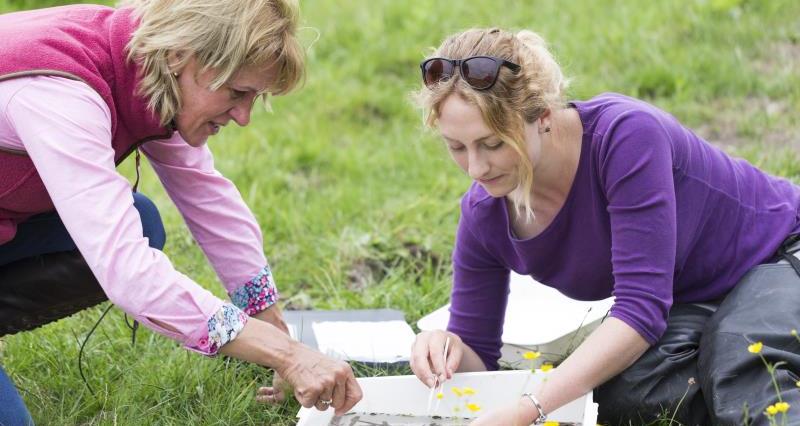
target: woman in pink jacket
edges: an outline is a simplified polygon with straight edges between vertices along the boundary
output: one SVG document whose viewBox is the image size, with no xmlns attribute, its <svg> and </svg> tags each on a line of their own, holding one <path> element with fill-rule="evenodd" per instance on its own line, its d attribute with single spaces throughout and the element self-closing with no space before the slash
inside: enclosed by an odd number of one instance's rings
<svg viewBox="0 0 800 426">
<path fill-rule="evenodd" d="M 347 411 L 362 395 L 348 365 L 326 357 L 290 339 L 276 303 L 278 295 L 264 252 L 261 231 L 234 185 L 216 170 L 206 140 L 231 122 L 243 127 L 249 123 L 252 105 L 261 95 L 289 93 L 303 77 L 302 50 L 296 38 L 297 6 L 293 0 L 224 0 L 200 2 L 185 0 L 138 0 L 123 8 L 78 5 L 0 15 L 0 174 L 0 335 L 31 329 L 98 303 L 107 298 L 144 325 L 183 344 L 188 349 L 205 355 L 224 354 L 273 368 L 294 387 L 294 393 L 303 406 Z M 132 153 L 138 165 L 140 151 L 148 159 L 230 295 L 231 301 L 221 300 L 178 271 L 160 250 L 166 240 L 156 207 L 114 169 Z M 0 368 L 0 424 L 29 424 L 30 417 L 12 384 Z M 280 393 L 264 389 L 260 399 L 280 398 Z"/>
</svg>

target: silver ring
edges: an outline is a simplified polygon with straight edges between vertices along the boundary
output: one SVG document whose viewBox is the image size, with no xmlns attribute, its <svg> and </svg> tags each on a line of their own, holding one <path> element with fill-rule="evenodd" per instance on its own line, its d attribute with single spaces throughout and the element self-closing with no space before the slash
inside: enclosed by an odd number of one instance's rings
<svg viewBox="0 0 800 426">
<path fill-rule="evenodd" d="M 319 402 L 326 405 L 330 405 L 332 403 L 332 399 L 328 399 L 330 400 L 319 400 Z"/>
</svg>

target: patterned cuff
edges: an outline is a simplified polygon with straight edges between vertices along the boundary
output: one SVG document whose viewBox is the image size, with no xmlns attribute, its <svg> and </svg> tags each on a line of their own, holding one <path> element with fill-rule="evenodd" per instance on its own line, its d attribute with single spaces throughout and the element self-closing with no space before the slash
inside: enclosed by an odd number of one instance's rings
<svg viewBox="0 0 800 426">
<path fill-rule="evenodd" d="M 258 274 L 258 275 L 236 290 L 231 295 L 231 299 L 233 303 L 247 314 L 252 316 L 266 309 L 271 306 L 277 301 L 279 297 L 269 266 L 265 266 Z"/>
<path fill-rule="evenodd" d="M 226 303 L 216 312 L 209 319 L 207 323 L 208 329 L 208 338 L 205 342 L 201 339 L 200 344 L 201 348 L 211 355 L 216 354 L 221 347 L 234 339 L 244 327 L 247 322 L 248 316 L 241 310 L 232 304 Z"/>
</svg>

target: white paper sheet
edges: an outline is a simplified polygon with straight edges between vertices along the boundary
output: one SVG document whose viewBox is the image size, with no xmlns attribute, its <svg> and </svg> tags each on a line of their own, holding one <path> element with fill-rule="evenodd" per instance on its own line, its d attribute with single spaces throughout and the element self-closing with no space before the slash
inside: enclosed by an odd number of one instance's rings
<svg viewBox="0 0 800 426">
<path fill-rule="evenodd" d="M 319 350 L 326 355 L 339 359 L 366 362 L 389 362 L 408 361 L 410 356 L 410 350 L 415 338 L 414 332 L 408 324 L 402 321 L 361 322 L 357 321 L 330 321 L 328 322 L 313 322 L 312 327 Z"/>
</svg>

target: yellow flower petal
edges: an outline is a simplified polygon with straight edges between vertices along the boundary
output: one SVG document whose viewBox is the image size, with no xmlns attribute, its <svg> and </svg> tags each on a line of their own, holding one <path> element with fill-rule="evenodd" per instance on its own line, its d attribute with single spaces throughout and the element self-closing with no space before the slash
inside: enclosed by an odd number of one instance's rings
<svg viewBox="0 0 800 426">
<path fill-rule="evenodd" d="M 796 386 L 800 388 L 800 381 L 797 381 L 796 384 Z"/>
<path fill-rule="evenodd" d="M 790 404 L 786 402 L 779 402 L 775 404 L 775 407 L 777 411 L 782 413 L 786 413 L 790 407 Z"/>
<path fill-rule="evenodd" d="M 442 392 L 439 392 L 436 394 L 436 398 L 440 400 L 443 399 L 443 394 Z"/>
<path fill-rule="evenodd" d="M 533 360 L 539 358 L 541 354 L 540 352 L 536 352 L 528 351 L 523 354 L 523 358 L 527 360 Z"/>
<path fill-rule="evenodd" d="M 798 336 L 798 333 L 796 329 L 792 329 L 790 333 L 792 335 L 796 337 Z"/>
<path fill-rule="evenodd" d="M 748 352 L 756 354 L 760 353 L 763 347 L 763 343 L 761 342 L 757 342 L 748 346 Z"/>
<path fill-rule="evenodd" d="M 767 407 L 766 412 L 768 416 L 774 416 L 778 411 L 777 407 L 775 405 L 771 405 Z"/>
<path fill-rule="evenodd" d="M 553 364 L 547 363 L 546 363 L 542 365 L 541 366 L 540 368 L 542 372 L 547 372 L 553 369 L 554 368 Z"/>
<path fill-rule="evenodd" d="M 459 397 L 463 396 L 463 393 L 461 389 L 457 387 L 454 387 L 450 389 L 453 393 Z"/>
<path fill-rule="evenodd" d="M 474 395 L 476 392 L 473 388 L 469 387 L 465 387 L 462 389 L 462 393 L 465 395 Z"/>
<path fill-rule="evenodd" d="M 473 403 L 467 403 L 466 406 L 466 408 L 472 412 L 476 412 L 480 410 L 480 408 L 477 404 Z"/>
</svg>

